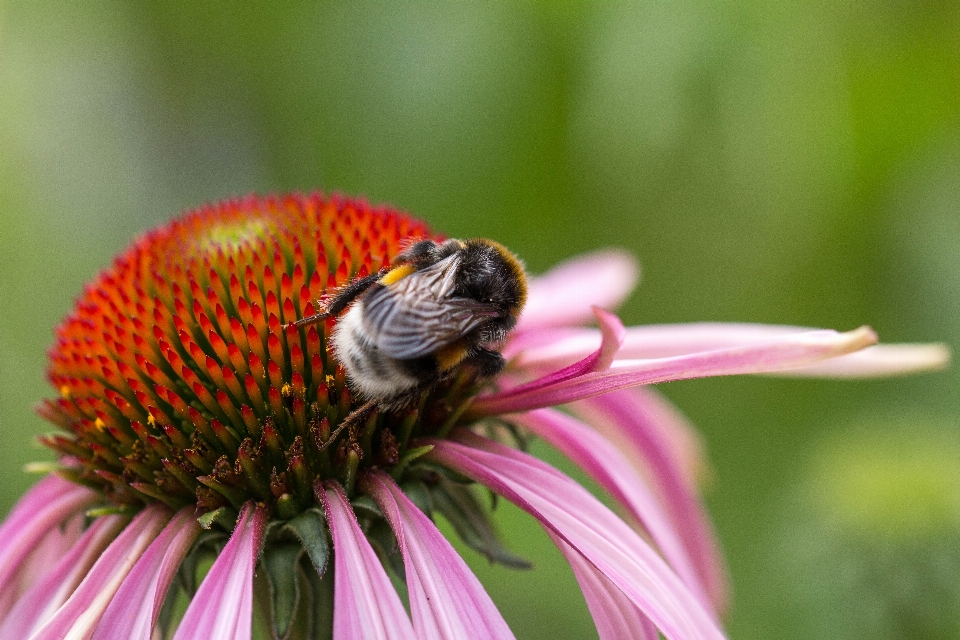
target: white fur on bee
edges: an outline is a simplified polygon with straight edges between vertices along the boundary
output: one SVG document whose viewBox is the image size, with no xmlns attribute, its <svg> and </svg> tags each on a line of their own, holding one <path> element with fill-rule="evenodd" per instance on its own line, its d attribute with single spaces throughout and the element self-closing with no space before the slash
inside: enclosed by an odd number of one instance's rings
<svg viewBox="0 0 960 640">
<path fill-rule="evenodd" d="M 420 381 L 406 372 L 400 362 L 383 354 L 369 337 L 363 328 L 363 301 L 361 300 L 352 305 L 339 319 L 331 337 L 335 355 L 347 373 L 350 389 L 364 400 L 388 400 L 411 390 L 419 385 Z"/>
</svg>

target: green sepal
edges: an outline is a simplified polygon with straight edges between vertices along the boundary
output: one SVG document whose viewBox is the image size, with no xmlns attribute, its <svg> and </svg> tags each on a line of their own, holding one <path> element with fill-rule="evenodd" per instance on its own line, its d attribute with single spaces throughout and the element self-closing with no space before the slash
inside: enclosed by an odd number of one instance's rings
<svg viewBox="0 0 960 640">
<path fill-rule="evenodd" d="M 385 517 L 378 504 L 370 496 L 360 496 L 351 501 L 351 506 L 358 519 L 367 518 L 375 520 L 384 519 Z"/>
<path fill-rule="evenodd" d="M 396 538 L 389 524 L 384 520 L 376 520 L 365 535 L 377 554 L 393 585 L 398 594 L 404 602 L 408 602 L 408 595 L 406 583 L 406 573 L 402 555 L 398 548 Z"/>
<path fill-rule="evenodd" d="M 276 640 L 286 640 L 289 636 L 301 597 L 299 581 L 299 560 L 304 550 L 302 545 L 295 543 L 269 545 L 265 548 L 261 559 L 270 587 L 270 615 L 272 631 Z"/>
<path fill-rule="evenodd" d="M 326 521 L 320 510 L 312 507 L 289 521 L 282 527 L 281 531 L 289 532 L 296 536 L 309 557 L 317 572 L 321 576 L 325 573 L 330 557 L 330 550 L 327 535 Z"/>
<path fill-rule="evenodd" d="M 432 519 L 433 505 L 430 492 L 426 485 L 422 481 L 416 480 L 411 480 L 400 485 L 403 492 L 422 512 Z"/>
<path fill-rule="evenodd" d="M 180 580 L 173 580 L 164 598 L 155 626 L 160 633 L 159 638 L 167 638 L 173 636 L 168 631 L 173 621 L 176 610 L 177 600 L 181 587 Z"/>
<path fill-rule="evenodd" d="M 225 540 L 227 537 L 222 531 L 213 530 L 209 531 L 202 531 L 181 563 L 177 575 L 180 584 L 190 599 L 194 596 L 197 586 L 197 568 L 204 556 L 215 557 L 218 553 L 216 542 Z"/>
<path fill-rule="evenodd" d="M 316 614 L 316 606 L 313 589 L 310 584 L 310 574 L 316 574 L 312 569 L 305 569 L 305 564 L 302 560 L 298 565 L 297 576 L 297 582 L 300 595 L 297 607 L 288 632 L 288 640 L 306 640 L 310 637 L 313 620 Z"/>
<path fill-rule="evenodd" d="M 440 476 L 440 482 L 432 488 L 431 495 L 434 508 L 448 520 L 465 544 L 486 557 L 492 563 L 498 563 L 515 569 L 528 569 L 533 566 L 530 562 L 510 552 L 502 543 L 488 511 L 470 488 Z"/>
<path fill-rule="evenodd" d="M 396 538 L 390 526 L 386 520 L 378 520 L 373 523 L 365 534 L 369 541 L 383 552 L 384 556 L 391 558 L 400 556 Z M 403 573 L 402 564 L 401 566 L 401 576 Z"/>
<path fill-rule="evenodd" d="M 512 423 L 500 420 L 487 420 L 483 426 L 478 429 L 485 436 L 490 439 L 507 444 L 512 447 L 525 452 L 529 450 L 530 438 L 522 430 Z M 513 442 L 504 442 L 508 433 Z"/>
<path fill-rule="evenodd" d="M 309 622 L 310 632 L 305 637 L 311 640 L 332 640 L 332 626 L 334 595 L 333 590 L 334 577 L 333 572 L 329 572 L 325 575 L 321 576 L 314 572 L 305 572 L 311 595 L 311 601 Z"/>
<path fill-rule="evenodd" d="M 495 511 L 499 504 L 500 496 L 495 492 L 489 489 L 485 489 L 488 495 L 491 511 Z"/>
<path fill-rule="evenodd" d="M 203 530 L 210 530 L 214 524 L 219 524 L 222 528 L 228 532 L 232 532 L 235 527 L 238 517 L 238 513 L 230 507 L 221 507 L 215 510 L 207 512 L 197 518 L 197 522 Z"/>
<path fill-rule="evenodd" d="M 88 509 L 85 513 L 85 516 L 91 519 L 109 515 L 134 516 L 138 511 L 138 509 L 130 505 L 107 505 Z"/>
<path fill-rule="evenodd" d="M 419 478 L 434 478 L 438 475 L 447 480 L 462 485 L 472 485 L 476 483 L 475 480 L 452 469 L 427 462 L 428 463 L 421 464 L 410 470 L 410 475 L 414 475 Z M 436 480 L 427 480 L 428 485 L 435 485 Z"/>
<path fill-rule="evenodd" d="M 400 479 L 408 466 L 419 458 L 433 450 L 434 445 L 426 445 L 410 449 L 403 455 L 399 461 L 390 471 L 391 476 L 396 480 Z"/>
</svg>

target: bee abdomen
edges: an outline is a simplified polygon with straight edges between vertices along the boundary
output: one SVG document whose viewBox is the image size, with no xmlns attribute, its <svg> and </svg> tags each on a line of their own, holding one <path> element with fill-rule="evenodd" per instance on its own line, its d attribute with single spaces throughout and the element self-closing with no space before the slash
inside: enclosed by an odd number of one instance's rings
<svg viewBox="0 0 960 640">
<path fill-rule="evenodd" d="M 363 331 L 362 324 L 362 304 L 354 304 L 340 319 L 332 336 L 333 344 L 336 356 L 346 371 L 351 389 L 364 399 L 385 401 L 395 397 L 403 395 L 421 385 L 421 380 L 410 372 L 407 363 L 389 357 L 382 353 Z"/>
</svg>

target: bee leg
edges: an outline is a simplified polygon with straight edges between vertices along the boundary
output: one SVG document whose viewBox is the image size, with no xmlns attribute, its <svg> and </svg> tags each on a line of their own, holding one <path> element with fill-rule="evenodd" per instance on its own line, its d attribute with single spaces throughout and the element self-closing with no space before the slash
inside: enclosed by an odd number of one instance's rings
<svg viewBox="0 0 960 640">
<path fill-rule="evenodd" d="M 352 302 L 361 295 L 383 275 L 382 271 L 364 277 L 355 279 L 337 292 L 335 296 L 326 304 L 322 312 L 299 320 L 295 322 L 284 325 L 284 329 L 291 327 L 299 328 L 320 322 L 329 317 L 337 316 Z"/>
<path fill-rule="evenodd" d="M 281 327 L 285 330 L 291 328 L 298 328 L 318 323 L 333 315 L 325 311 L 321 312 L 321 313 L 306 317 L 291 323 L 287 323 Z"/>
<path fill-rule="evenodd" d="M 371 400 L 354 410 L 345 417 L 327 439 L 319 448 L 321 452 L 330 445 L 344 429 L 352 426 L 369 416 L 379 405 L 378 400 Z"/>
<path fill-rule="evenodd" d="M 465 365 L 473 367 L 479 377 L 484 378 L 492 377 L 500 373 L 505 366 L 506 362 L 502 355 L 498 352 L 481 348 L 464 360 Z"/>
</svg>

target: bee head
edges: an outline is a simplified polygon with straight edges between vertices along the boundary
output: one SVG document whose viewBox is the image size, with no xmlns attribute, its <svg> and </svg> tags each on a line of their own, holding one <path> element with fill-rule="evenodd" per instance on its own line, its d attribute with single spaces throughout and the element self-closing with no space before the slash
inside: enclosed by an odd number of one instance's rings
<svg viewBox="0 0 960 640">
<path fill-rule="evenodd" d="M 457 278 L 457 294 L 483 303 L 496 305 L 501 314 L 492 322 L 496 329 L 506 332 L 514 326 L 525 303 L 527 291 L 525 271 L 518 258 L 500 244 L 486 239 L 473 239 L 464 241 Z"/>
</svg>

